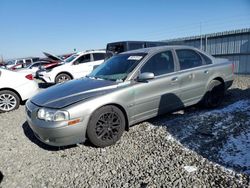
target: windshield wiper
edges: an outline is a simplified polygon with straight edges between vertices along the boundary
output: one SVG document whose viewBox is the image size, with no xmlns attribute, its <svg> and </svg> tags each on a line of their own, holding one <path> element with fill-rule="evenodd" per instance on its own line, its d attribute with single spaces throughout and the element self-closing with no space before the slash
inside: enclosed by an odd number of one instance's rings
<svg viewBox="0 0 250 188">
<path fill-rule="evenodd" d="M 94 79 L 99 80 L 97 79 L 101 80 L 104 80 L 104 78 L 101 78 L 99 77 L 86 75 L 85 77 L 92 79 Z"/>
</svg>

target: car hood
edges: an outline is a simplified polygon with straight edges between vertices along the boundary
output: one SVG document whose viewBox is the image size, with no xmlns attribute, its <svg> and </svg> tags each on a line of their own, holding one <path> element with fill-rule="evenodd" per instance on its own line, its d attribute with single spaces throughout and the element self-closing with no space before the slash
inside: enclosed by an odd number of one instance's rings
<svg viewBox="0 0 250 188">
<path fill-rule="evenodd" d="M 51 54 L 47 52 L 43 52 L 44 55 L 50 59 L 56 61 L 63 61 L 61 58 L 55 55 Z"/>
<path fill-rule="evenodd" d="M 104 80 L 99 80 L 87 78 L 82 78 L 80 79 L 71 81 L 53 86 L 45 90 L 34 96 L 31 100 L 36 105 L 50 108 L 54 108 L 59 109 L 78 102 L 84 100 L 94 97 L 102 95 L 108 92 L 110 92 L 118 87 L 118 83 L 110 81 Z"/>
</svg>

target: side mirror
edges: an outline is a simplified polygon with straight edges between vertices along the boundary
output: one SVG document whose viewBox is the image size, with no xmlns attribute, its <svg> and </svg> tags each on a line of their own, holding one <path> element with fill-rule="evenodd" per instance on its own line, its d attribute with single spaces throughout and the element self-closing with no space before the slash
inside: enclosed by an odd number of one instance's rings
<svg viewBox="0 0 250 188">
<path fill-rule="evenodd" d="M 145 81 L 152 79 L 154 79 L 154 73 L 148 72 L 147 72 L 140 74 L 138 77 L 138 81 L 142 82 Z"/>
</svg>

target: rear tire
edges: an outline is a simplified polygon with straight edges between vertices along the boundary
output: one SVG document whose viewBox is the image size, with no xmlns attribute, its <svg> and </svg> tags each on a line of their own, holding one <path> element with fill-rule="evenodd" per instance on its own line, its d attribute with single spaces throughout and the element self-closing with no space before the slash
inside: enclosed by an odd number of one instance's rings
<svg viewBox="0 0 250 188">
<path fill-rule="evenodd" d="M 56 82 L 56 84 L 65 82 L 70 80 L 73 78 L 68 74 L 64 73 L 60 73 L 62 74 L 57 75 L 55 80 Z"/>
<path fill-rule="evenodd" d="M 115 106 L 109 105 L 110 106 L 105 106 L 100 108 L 93 113 L 88 124 L 87 131 L 87 136 L 91 143 L 97 147 L 104 147 L 109 146 L 114 144 L 119 140 L 123 133 L 125 129 L 125 118 L 123 113 L 120 109 Z"/>
<path fill-rule="evenodd" d="M 18 95 L 14 92 L 9 90 L 3 90 L 1 91 L 0 92 L 0 111 L 1 113 L 6 112 L 8 112 L 14 110 L 18 108 L 20 104 L 20 99 Z"/>
<path fill-rule="evenodd" d="M 225 90 L 224 85 L 221 81 L 216 80 L 212 80 L 209 84 L 207 90 L 207 91 L 203 99 L 203 101 L 202 103 L 205 107 L 210 108 L 214 108 L 219 106 L 222 102 L 225 94 Z"/>
</svg>

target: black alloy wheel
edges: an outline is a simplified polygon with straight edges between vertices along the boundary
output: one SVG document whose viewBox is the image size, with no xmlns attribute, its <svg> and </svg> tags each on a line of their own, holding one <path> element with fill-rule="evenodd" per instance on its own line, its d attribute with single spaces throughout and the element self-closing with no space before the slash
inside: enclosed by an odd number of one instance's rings
<svg viewBox="0 0 250 188">
<path fill-rule="evenodd" d="M 209 83 L 207 91 L 205 95 L 203 103 L 205 107 L 209 108 L 213 108 L 217 107 L 222 103 L 225 93 L 224 84 L 221 82 L 217 80 L 213 80 Z"/>
<path fill-rule="evenodd" d="M 106 106 L 102 107 L 93 113 L 93 114 L 89 122 L 87 129 L 87 136 L 91 143 L 96 146 L 99 147 L 104 147 L 112 145 L 118 141 L 122 135 L 125 129 L 125 120 L 124 115 L 120 109 L 115 106 Z"/>
</svg>

